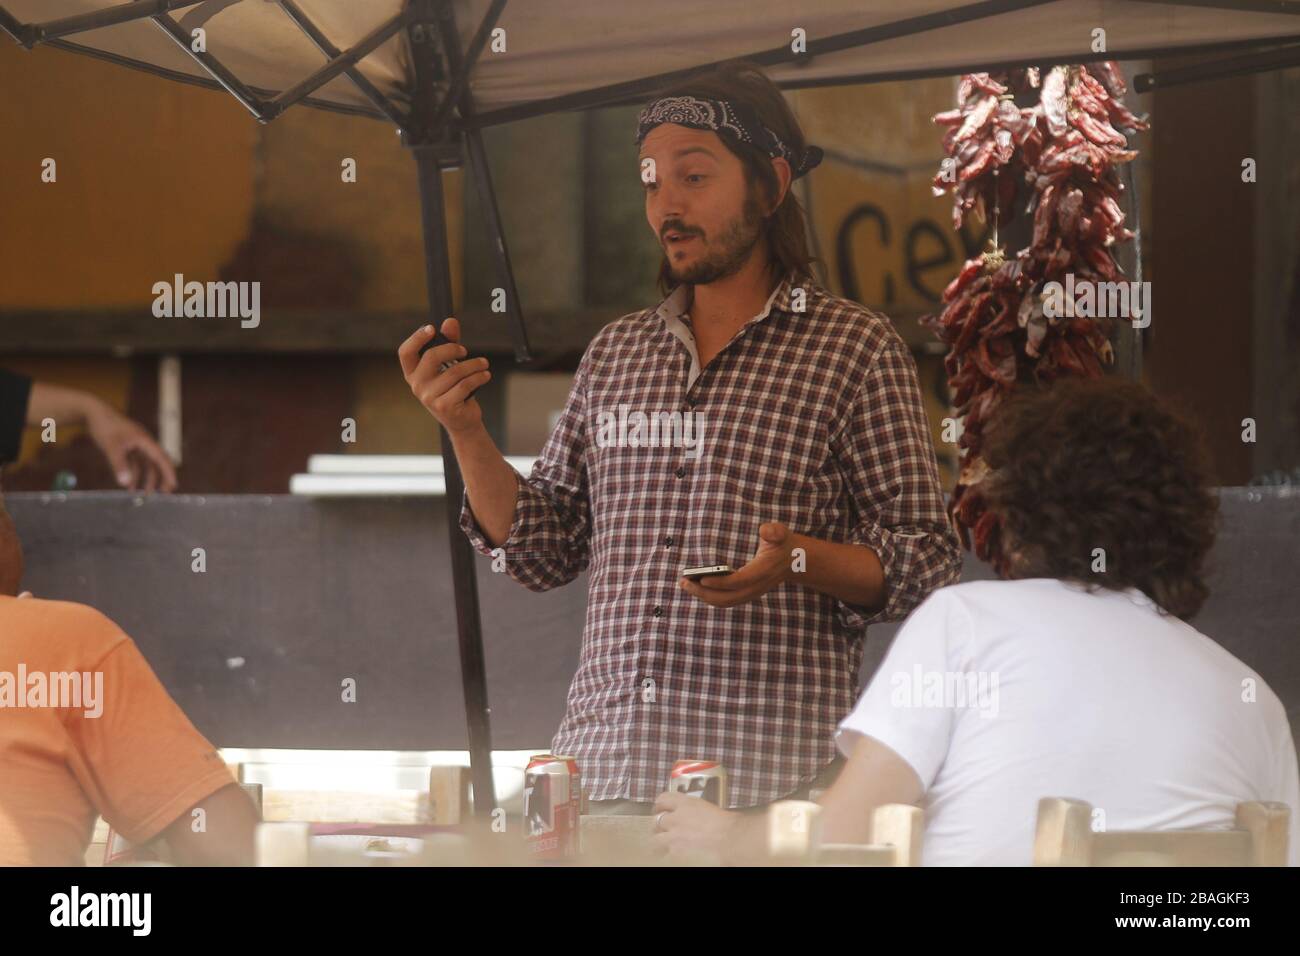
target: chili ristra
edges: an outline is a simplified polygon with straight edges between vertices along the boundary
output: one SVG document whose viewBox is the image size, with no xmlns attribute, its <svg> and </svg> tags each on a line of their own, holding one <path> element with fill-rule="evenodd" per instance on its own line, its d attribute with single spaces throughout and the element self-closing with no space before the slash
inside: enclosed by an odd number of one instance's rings
<svg viewBox="0 0 1300 956">
<path fill-rule="evenodd" d="M 935 115 L 934 122 L 946 128 L 942 142 L 947 158 L 933 183 L 936 196 L 952 191 L 955 229 L 970 211 L 1003 227 L 1019 215 L 1032 214 L 1032 240 L 1008 259 L 997 246 L 967 262 L 943 293 L 943 310 L 920 320 L 950 347 L 944 361 L 954 408 L 963 421 L 960 476 L 949 509 L 964 546 L 978 555 L 1003 571 L 996 517 L 987 511 L 978 486 L 988 470 L 980 454 L 984 427 L 999 404 L 1019 382 L 1045 385 L 1064 376 L 1100 376 L 1114 358 L 1110 340 L 1113 316 L 1088 316 L 1043 309 L 1043 286 L 1070 278 L 1070 286 L 1119 281 L 1123 273 L 1110 253 L 1115 243 L 1132 240 L 1122 207 L 1123 187 L 1116 167 L 1137 157 L 1127 137 L 1149 126 L 1119 101 L 1127 89 L 1117 63 L 1057 66 L 1042 76 L 1037 68 L 963 76 L 958 89 L 958 108 Z M 1034 96 L 1036 104 L 1016 105 Z"/>
</svg>

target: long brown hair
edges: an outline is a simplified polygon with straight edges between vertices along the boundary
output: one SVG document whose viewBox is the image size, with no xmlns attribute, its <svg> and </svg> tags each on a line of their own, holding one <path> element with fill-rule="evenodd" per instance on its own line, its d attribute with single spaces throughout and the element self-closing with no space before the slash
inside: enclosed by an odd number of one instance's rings
<svg viewBox="0 0 1300 956">
<path fill-rule="evenodd" d="M 748 60 L 734 59 L 664 89 L 653 95 L 651 101 L 667 96 L 689 95 L 704 98 L 731 100 L 747 106 L 799 156 L 807 146 L 803 132 L 779 88 L 768 78 L 759 65 Z M 791 270 L 811 275 L 810 264 L 819 260 L 811 255 L 802 206 L 791 187 L 774 213 L 764 220 L 764 234 L 771 257 L 769 264 L 770 275 L 775 280 Z M 741 160 L 748 188 L 752 189 L 756 181 L 769 203 L 777 194 L 779 183 L 769 156 L 757 147 L 746 143 L 736 143 L 730 137 L 720 136 L 724 146 Z M 658 285 L 662 294 L 667 295 L 676 284 L 672 278 L 668 259 L 665 254 L 659 269 Z"/>
</svg>

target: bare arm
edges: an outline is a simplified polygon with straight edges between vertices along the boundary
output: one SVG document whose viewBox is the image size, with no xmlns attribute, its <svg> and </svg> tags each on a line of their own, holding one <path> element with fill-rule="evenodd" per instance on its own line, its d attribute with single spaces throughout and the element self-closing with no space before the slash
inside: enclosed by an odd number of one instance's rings
<svg viewBox="0 0 1300 956">
<path fill-rule="evenodd" d="M 868 547 L 828 541 L 794 533 L 792 547 L 804 548 L 807 558 L 806 571 L 790 574 L 790 580 L 848 603 L 876 609 L 884 606 L 886 598 L 884 570 L 878 555 Z"/>
<path fill-rule="evenodd" d="M 487 359 L 483 357 L 462 361 L 444 371 L 440 367 L 445 362 L 461 359 L 468 352 L 460 343 L 459 322 L 451 317 L 442 324 L 441 332 L 452 342 L 431 349 L 421 358 L 419 349 L 436 335 L 433 325 L 424 326 L 399 346 L 398 354 L 404 376 L 414 395 L 445 429 L 452 442 L 474 516 L 492 544 L 499 546 L 505 542 L 514 519 L 518 487 L 516 473 L 495 445 L 483 424 L 481 407 L 471 393 L 490 379 Z"/>
<path fill-rule="evenodd" d="M 917 805 L 923 796 L 923 788 L 913 769 L 892 750 L 873 738 L 858 734 L 858 742 L 834 784 L 816 802 L 822 807 L 821 824 L 821 844 L 868 844 L 871 840 L 871 822 L 875 808 L 889 804 Z M 732 832 L 732 848 L 724 857 L 730 864 L 751 865 L 766 859 L 767 819 L 766 814 L 736 814 L 735 828 Z"/>
<path fill-rule="evenodd" d="M 255 833 L 259 818 L 254 803 L 238 785 L 232 784 L 218 790 L 174 821 L 162 834 L 175 863 L 184 866 L 255 866 Z M 196 832 L 194 810 L 203 810 L 203 830 Z"/>
<path fill-rule="evenodd" d="M 26 422 L 28 426 L 40 426 L 47 417 L 63 424 L 82 425 L 87 421 L 92 407 L 98 400 L 88 393 L 75 389 L 33 381 L 27 409 Z"/>
<path fill-rule="evenodd" d="M 138 490 L 171 492 L 177 488 L 177 478 L 173 461 L 144 428 L 97 397 L 85 391 L 33 381 L 28 404 L 26 421 L 29 426 L 40 426 L 48 418 L 61 425 L 85 425 L 91 437 L 108 461 L 120 486 Z"/>
<path fill-rule="evenodd" d="M 704 579 L 697 582 L 681 579 L 680 587 L 714 606 L 729 607 L 755 599 L 782 584 L 795 583 L 832 596 L 844 602 L 877 610 L 884 607 L 887 597 L 884 567 L 878 555 L 868 546 L 833 542 L 793 533 L 780 522 L 768 522 L 760 526 L 760 546 L 754 558 L 734 574 Z M 802 549 L 804 559 L 796 572 L 795 549 Z"/>
<path fill-rule="evenodd" d="M 858 735 L 857 744 L 836 781 L 817 802 L 823 807 L 821 843 L 865 844 L 871 840 L 871 821 L 875 808 L 888 804 L 918 804 L 924 792 L 915 770 L 892 750 L 872 737 Z M 767 848 L 767 814 L 723 810 L 697 798 L 668 791 L 657 798 L 654 809 L 659 812 L 658 831 L 651 841 L 659 850 L 676 856 L 703 852 L 726 864 L 749 866 L 769 863 Z"/>
<path fill-rule="evenodd" d="M 471 509 L 489 541 L 496 546 L 501 546 L 506 540 L 515 517 L 518 486 L 517 472 L 505 459 L 481 423 L 477 429 L 452 436 L 452 442 L 461 470 Z"/>
<path fill-rule="evenodd" d="M 818 801 L 822 807 L 822 843 L 862 843 L 869 842 L 872 813 L 877 807 L 888 804 L 918 804 L 924 793 L 921 783 L 912 767 L 891 749 L 875 739 L 865 735 L 857 735 L 857 742 L 849 758 L 835 782 Z"/>
</svg>

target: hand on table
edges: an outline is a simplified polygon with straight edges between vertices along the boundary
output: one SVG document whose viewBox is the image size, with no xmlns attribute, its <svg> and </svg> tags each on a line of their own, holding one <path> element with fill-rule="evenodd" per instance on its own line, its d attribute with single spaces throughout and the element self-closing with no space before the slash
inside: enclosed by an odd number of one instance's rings
<svg viewBox="0 0 1300 956">
<path fill-rule="evenodd" d="M 703 799 L 678 792 L 665 792 L 658 797 L 654 805 L 656 824 L 651 843 L 655 851 L 673 857 L 705 857 L 711 862 L 724 862 L 729 858 L 734 833 L 739 824 L 741 814 L 722 809 Z"/>
<path fill-rule="evenodd" d="M 759 546 L 753 558 L 734 573 L 691 581 L 681 577 L 680 585 L 685 591 L 715 607 L 732 607 L 752 601 L 789 580 L 791 574 L 790 553 L 795 544 L 795 535 L 781 522 L 767 522 L 759 527 Z"/>
</svg>

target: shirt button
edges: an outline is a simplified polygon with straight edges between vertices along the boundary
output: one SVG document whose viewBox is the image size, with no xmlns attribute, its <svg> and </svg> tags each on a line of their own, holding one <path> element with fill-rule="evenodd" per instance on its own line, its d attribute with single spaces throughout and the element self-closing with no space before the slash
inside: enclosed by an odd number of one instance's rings
<svg viewBox="0 0 1300 956">
<path fill-rule="evenodd" d="M 662 615 L 663 611 L 661 606 L 656 605 L 653 609 L 653 616 L 658 617 Z"/>
<path fill-rule="evenodd" d="M 684 478 L 686 471 L 684 467 L 680 466 L 676 469 L 675 474 L 678 479 Z"/>
<path fill-rule="evenodd" d="M 664 538 L 664 543 L 666 547 L 672 547 L 674 542 L 673 536 L 669 535 Z"/>
</svg>

